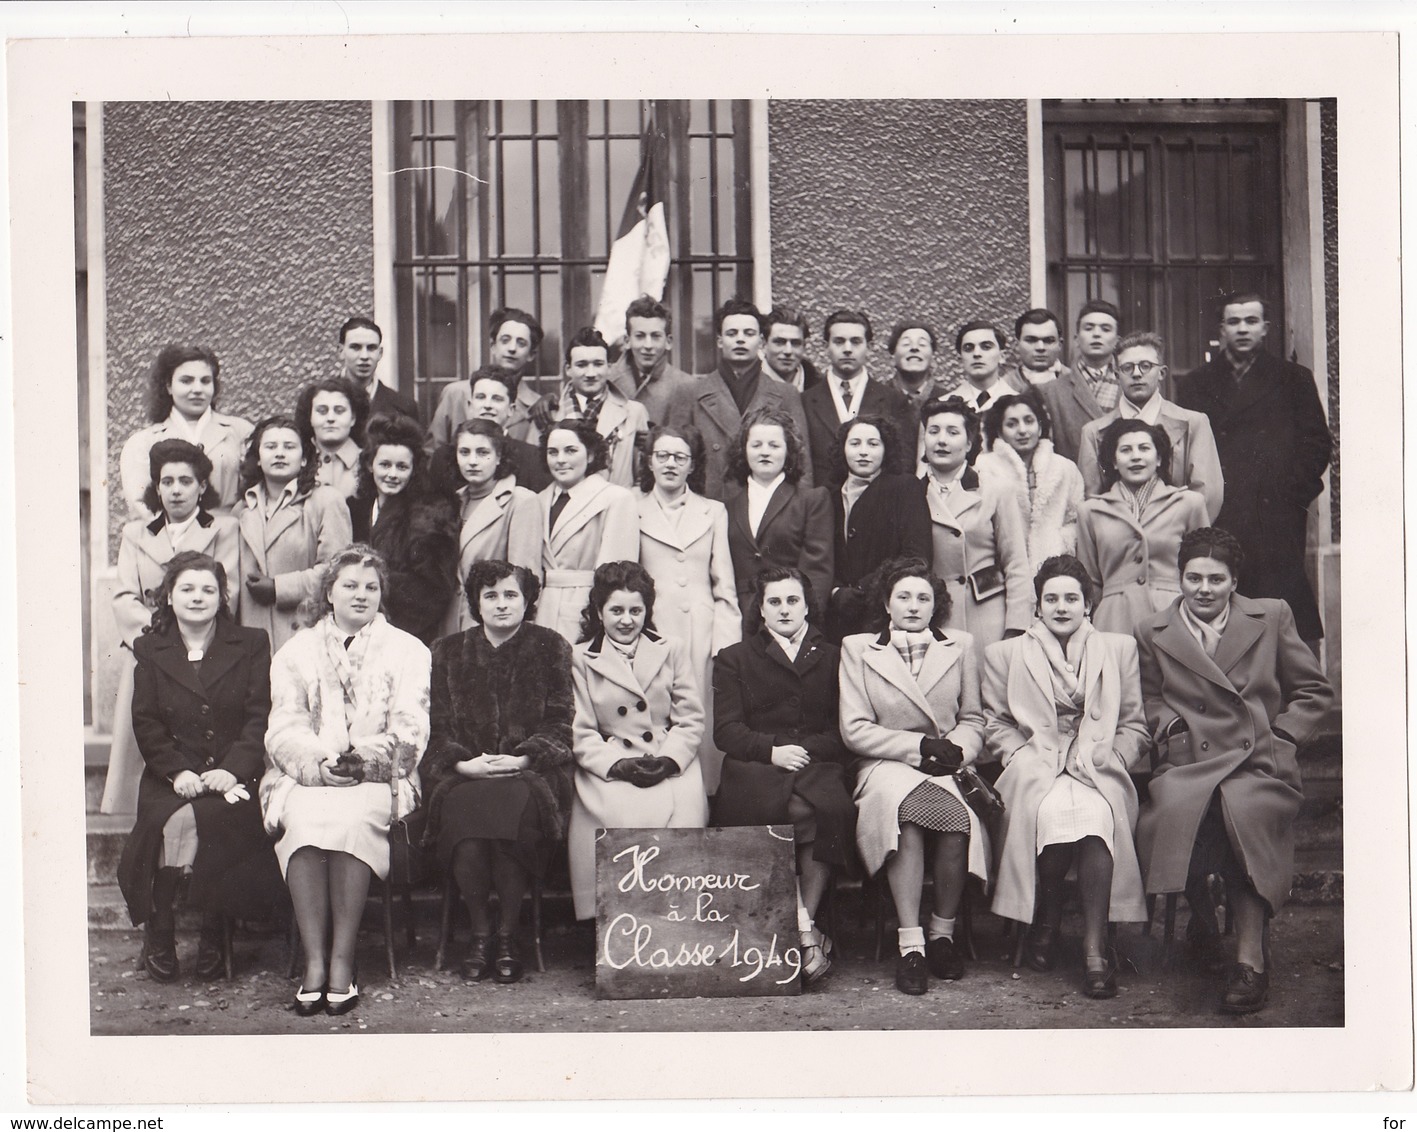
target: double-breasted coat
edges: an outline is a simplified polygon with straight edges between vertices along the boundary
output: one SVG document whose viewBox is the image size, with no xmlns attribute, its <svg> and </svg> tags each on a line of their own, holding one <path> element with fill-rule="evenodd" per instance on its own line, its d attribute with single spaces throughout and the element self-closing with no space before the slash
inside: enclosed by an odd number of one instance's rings
<svg viewBox="0 0 1417 1132">
<path fill-rule="evenodd" d="M 518 484 L 516 477 L 508 476 L 494 483 L 490 494 L 479 499 L 468 499 L 465 487 L 459 494 L 461 521 L 459 536 L 457 583 L 441 635 L 463 632 L 475 623 L 463 588 L 473 563 L 488 560 L 504 560 L 539 573 L 541 564 L 541 510 L 535 495 Z"/>
<path fill-rule="evenodd" d="M 1332 691 L 1315 658 L 1299 637 L 1290 607 L 1278 599 L 1250 599 L 1236 594 L 1231 597 L 1228 620 L 1212 659 L 1181 620 L 1180 600 L 1145 618 L 1136 627 L 1142 692 L 1148 725 L 1158 739 L 1178 717 L 1189 727 L 1191 764 L 1158 763 L 1137 828 L 1138 852 L 1148 893 L 1183 892 L 1196 833 L 1214 794 L 1219 791 L 1227 833 L 1241 867 L 1272 912 L 1284 902 L 1292 885 L 1294 866 L 1294 823 L 1303 797 L 1295 749 L 1311 736 L 1332 703 Z"/>
<path fill-rule="evenodd" d="M 932 524 L 932 572 L 945 582 L 952 604 L 944 627 L 967 632 L 980 648 L 1003 638 L 1006 630 L 1025 630 L 1032 621 L 1034 601 L 1024 518 L 1015 495 L 992 480 L 982 480 L 968 468 L 946 495 L 929 474 L 916 487 L 924 495 Z M 1002 592 L 976 601 L 968 578 L 992 567 L 998 568 L 1005 586 Z"/>
<path fill-rule="evenodd" d="M 1103 495 L 1084 501 L 1079 510 L 1078 557 L 1087 572 L 1096 593 L 1093 626 L 1108 632 L 1130 633 L 1142 618 L 1168 605 L 1179 593 L 1179 571 L 1177 559 L 1181 537 L 1191 530 L 1208 525 L 1209 518 L 1203 497 L 1197 492 L 1158 482 L 1138 522 L 1115 484 Z"/>
<path fill-rule="evenodd" d="M 708 807 L 698 754 L 704 729 L 703 701 L 685 644 L 660 637 L 647 630 L 640 637 L 633 660 L 628 661 L 600 635 L 573 648 L 572 667 L 576 706 L 573 733 L 575 797 L 571 812 L 568 839 L 569 866 L 576 918 L 585 919 L 595 916 L 595 845 L 597 828 L 701 828 L 707 823 Z M 670 757 L 680 766 L 680 773 L 645 789 L 607 775 L 621 758 Z"/>
<path fill-rule="evenodd" d="M 132 728 L 132 703 L 134 684 L 134 643 L 151 621 L 155 596 L 162 583 L 167 564 L 175 554 L 164 514 L 152 520 L 133 520 L 124 526 L 119 551 L 113 609 L 120 642 L 117 691 L 107 775 L 100 813 L 131 813 L 137 803 L 139 784 L 144 766 Z M 236 521 L 228 515 L 215 515 L 199 510 L 183 541 L 182 549 L 206 553 L 221 563 L 227 573 L 230 607 L 234 613 L 239 607 L 238 534 Z"/>
<path fill-rule="evenodd" d="M 1160 400 L 1156 422 L 1167 434 L 1172 446 L 1172 458 L 1169 470 L 1171 483 L 1188 487 L 1203 494 L 1209 515 L 1219 515 L 1224 499 L 1225 481 L 1211 425 L 1204 413 L 1183 408 L 1164 399 Z M 1084 425 L 1080 435 L 1078 463 L 1088 495 L 1102 494 L 1102 473 L 1097 454 L 1100 435 L 1120 415 L 1116 410 Z"/>
<path fill-rule="evenodd" d="M 704 495 L 725 502 L 734 485 L 725 479 L 729 457 L 742 427 L 743 419 L 750 413 L 763 408 L 780 410 L 791 417 L 803 442 L 806 465 L 801 483 L 806 487 L 812 486 L 811 455 L 808 427 L 799 394 L 792 386 L 759 372 L 756 390 L 746 407 L 740 410 L 727 384 L 717 370 L 696 376 L 687 421 L 699 430 L 704 440 L 706 469 Z"/>
<path fill-rule="evenodd" d="M 251 423 L 241 418 L 213 411 L 204 423 L 196 441 L 214 465 L 209 485 L 217 491 L 218 501 L 213 511 L 220 514 L 230 514 L 240 497 L 240 464 L 253 428 Z M 120 475 L 123 492 L 131 517 L 149 519 L 153 516 L 143 499 L 150 482 L 149 452 L 157 442 L 167 439 L 190 439 L 188 432 L 178 422 L 177 410 L 173 409 L 166 420 L 149 425 L 130 436 L 123 446 L 120 456 Z"/>
<path fill-rule="evenodd" d="M 537 625 L 553 628 L 571 644 L 580 640 L 580 616 L 589 597 L 595 568 L 606 562 L 639 559 L 639 519 L 635 493 L 608 482 L 600 475 L 590 475 L 573 489 L 553 531 L 550 524 L 550 511 L 557 488 L 550 485 L 539 494 L 540 512 L 542 588 L 535 619 Z"/>
<path fill-rule="evenodd" d="M 238 616 L 242 624 L 266 630 L 276 653 L 301 627 L 297 615 L 297 606 L 316 592 L 323 563 L 352 543 L 351 520 L 346 502 L 334 488 L 320 487 L 296 495 L 267 518 L 263 516 L 257 487 L 251 487 L 233 511 L 240 530 L 238 577 L 235 583 L 243 586 L 247 575 L 256 572 L 274 579 L 276 598 L 274 605 L 262 606 L 243 593 Z"/>
<path fill-rule="evenodd" d="M 133 726 L 145 765 L 138 793 L 136 824 L 124 847 L 117 874 L 134 924 L 144 923 L 151 910 L 151 886 L 162 846 L 164 825 L 188 800 L 175 793 L 171 781 L 183 770 L 199 774 L 216 768 L 231 773 L 251 797 L 230 803 L 221 795 L 203 794 L 190 801 L 197 827 L 198 851 L 192 869 L 188 899 L 193 906 L 234 915 L 264 915 L 280 899 L 283 888 L 270 843 L 262 828 L 256 786 L 262 767 L 263 743 L 271 701 L 269 644 L 265 634 L 220 618 L 198 674 L 175 624 L 166 633 L 140 635 L 133 645 L 137 664 L 134 681 Z"/>
<path fill-rule="evenodd" d="M 854 797 L 858 807 L 857 844 L 866 871 L 874 876 L 899 847 L 899 806 L 921 782 L 931 781 L 960 798 L 952 776 L 931 778 L 918 771 L 922 738 L 946 737 L 960 747 L 966 764 L 974 762 L 982 751 L 984 738 L 976 646 L 968 632 L 937 630 L 915 677 L 885 633 L 848 636 L 843 642 L 840 672 L 840 733 L 848 749 L 856 756 Z M 970 810 L 968 870 L 987 882 L 990 875 L 990 850 L 987 831 Z"/>
<path fill-rule="evenodd" d="M 985 649 L 983 691 L 986 742 L 989 753 L 1004 765 L 995 785 L 1005 802 L 993 910 L 999 916 L 1030 923 L 1035 912 L 1037 816 L 1040 806 L 1064 768 L 1075 743 L 1077 748 L 1076 766 L 1107 803 L 1113 818 L 1113 864 L 1109 919 L 1115 922 L 1139 922 L 1147 918 L 1133 835 L 1138 813 L 1137 794 L 1129 773 L 1149 748 L 1139 682 L 1136 644 L 1133 637 L 1091 630 L 1083 647 L 1081 672 L 1084 697 L 1081 715 L 1071 730 L 1060 726 L 1051 667 L 1037 634 L 1049 631 L 1039 622 L 1026 633 Z"/>
<path fill-rule="evenodd" d="M 1004 439 L 997 439 L 991 451 L 978 456 L 974 467 L 982 480 L 994 480 L 1014 494 L 1026 523 L 1026 539 L 1029 573 L 1031 578 L 1047 558 L 1064 554 L 1074 554 L 1076 549 L 1078 509 L 1085 497 L 1084 479 L 1075 463 L 1055 452 L 1050 439 L 1040 439 L 1034 452 L 1031 466 L 1035 483 L 1031 493 L 1028 485 L 1029 471 L 1016 451 Z"/>
<path fill-rule="evenodd" d="M 824 610 L 832 587 L 833 571 L 833 541 L 831 501 L 826 490 L 782 481 L 771 495 L 755 536 L 749 524 L 747 486 L 740 486 L 727 500 L 729 546 L 740 608 L 746 616 L 758 574 L 768 566 L 794 567 L 802 571 L 812 590 L 813 608 Z"/>
</svg>

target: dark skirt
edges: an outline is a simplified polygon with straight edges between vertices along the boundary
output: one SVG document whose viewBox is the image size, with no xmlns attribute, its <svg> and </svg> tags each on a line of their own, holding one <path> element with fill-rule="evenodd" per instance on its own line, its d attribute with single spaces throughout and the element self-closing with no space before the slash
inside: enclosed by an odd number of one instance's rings
<svg viewBox="0 0 1417 1132">
<path fill-rule="evenodd" d="M 550 859 L 552 846 L 545 836 L 539 811 L 529 783 L 524 776 L 466 780 L 451 786 L 442 802 L 436 845 L 438 859 L 445 869 L 450 865 L 458 844 L 469 839 L 497 841 L 502 851 L 509 854 L 529 873 L 538 877 L 543 876 Z"/>
<path fill-rule="evenodd" d="M 837 763 L 814 761 L 800 771 L 788 771 L 772 764 L 731 758 L 724 759 L 719 790 L 712 800 L 711 825 L 718 826 L 789 824 L 789 799 L 795 795 L 811 807 L 817 825 L 812 854 L 814 860 L 834 866 L 849 866 L 853 860 L 856 808 L 846 782 L 846 771 Z"/>
</svg>

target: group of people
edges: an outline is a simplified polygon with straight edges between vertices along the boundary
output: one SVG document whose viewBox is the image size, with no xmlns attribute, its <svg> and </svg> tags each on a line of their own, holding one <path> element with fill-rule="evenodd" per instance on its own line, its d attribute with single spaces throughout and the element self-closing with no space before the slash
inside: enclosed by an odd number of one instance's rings
<svg viewBox="0 0 1417 1132">
<path fill-rule="evenodd" d="M 716 312 L 720 366 L 697 377 L 672 368 L 670 312 L 645 295 L 629 306 L 621 356 L 592 328 L 568 338 L 563 385 L 538 398 L 520 382 L 544 335 L 534 316 L 508 307 L 492 315 L 486 365 L 444 389 L 426 430 L 414 404 L 377 380 L 383 335 L 369 319 L 351 318 L 339 331 L 340 374 L 303 388 L 292 413 L 249 423 L 217 412 L 219 361 L 206 347 L 168 346 L 152 367 L 152 423 L 124 445 L 120 470 L 134 517 L 123 531 L 115 606 L 126 651 L 104 809 L 138 811 L 119 874 L 154 979 L 177 977 L 173 910 L 180 895 L 204 912 L 195 972 L 219 971 L 224 918 L 290 898 L 305 956 L 296 1012 L 342 1014 L 358 1003 L 355 942 L 371 878 L 388 874 L 390 825 L 423 807 L 426 844 L 464 900 L 473 927 L 462 975 L 515 983 L 525 970 L 516 936 L 523 896 L 565 843 L 577 919 L 595 916 L 594 840 L 597 828 L 791 824 L 795 832 L 803 981 L 814 984 L 831 968 L 833 941 L 814 922 L 835 871 L 885 875 L 900 926 L 896 986 L 913 995 L 964 973 L 955 921 L 970 873 L 985 883 L 998 914 L 1026 924 L 1029 965 L 1048 970 L 1057 953 L 1065 877 L 1075 865 L 1084 917 L 1084 992 L 1102 998 L 1117 992 L 1107 924 L 1146 919 L 1144 893 L 1183 892 L 1199 907 L 1210 874 L 1223 875 L 1239 937 L 1221 1008 L 1259 1010 L 1268 989 L 1267 920 L 1288 892 L 1299 791 L 1295 749 L 1319 723 L 1329 698 L 1297 600 L 1272 588 L 1304 579 L 1284 574 L 1267 545 L 1257 570 L 1237 535 L 1209 525 L 1212 514 L 1246 516 L 1277 489 L 1232 478 L 1226 456 L 1250 441 L 1163 397 L 1164 343 L 1150 332 L 1119 339 L 1116 308 L 1094 301 L 1078 317 L 1076 370 L 1059 363 L 1057 318 L 1042 310 L 1020 316 L 1016 368 L 1004 369 L 1005 334 L 987 321 L 966 322 L 954 338 L 965 378 L 946 389 L 931 376 L 935 330 L 907 319 L 890 336 L 897 373 L 881 382 L 865 372 L 873 331 L 864 313 L 839 309 L 822 328 L 830 367 L 819 375 L 805 358 L 806 320 L 732 299 Z M 1266 423 L 1273 444 L 1313 457 L 1285 498 L 1301 514 L 1323 469 L 1296 375 L 1263 354 L 1263 301 L 1241 294 L 1223 304 L 1228 388 L 1192 375 L 1196 391 L 1235 415 L 1280 396 L 1292 419 Z M 990 837 L 968 767 L 996 762 L 1004 810 Z M 928 921 L 921 916 L 925 872 L 934 880 Z M 1195 914 L 1196 947 L 1218 951 Z M 1133 773 L 1153 773 L 1140 808 Z"/>
</svg>

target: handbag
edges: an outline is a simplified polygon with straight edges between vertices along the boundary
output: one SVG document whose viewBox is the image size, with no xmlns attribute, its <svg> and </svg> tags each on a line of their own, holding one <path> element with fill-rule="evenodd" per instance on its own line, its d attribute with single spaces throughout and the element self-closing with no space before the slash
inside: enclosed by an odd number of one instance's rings
<svg viewBox="0 0 1417 1132">
<path fill-rule="evenodd" d="M 422 845 L 428 812 L 421 805 L 402 817 L 398 816 L 398 783 L 400 776 L 399 760 L 395 757 L 392 761 L 390 781 L 391 791 L 389 834 L 389 864 L 388 883 L 400 887 L 414 887 L 421 884 L 427 875 L 427 859 Z"/>
<path fill-rule="evenodd" d="M 954 771 L 955 783 L 964 802 L 984 826 L 988 833 L 992 844 L 998 845 L 1001 833 L 1005 807 L 1002 798 L 995 788 L 983 779 L 971 765 L 965 765 Z"/>
</svg>

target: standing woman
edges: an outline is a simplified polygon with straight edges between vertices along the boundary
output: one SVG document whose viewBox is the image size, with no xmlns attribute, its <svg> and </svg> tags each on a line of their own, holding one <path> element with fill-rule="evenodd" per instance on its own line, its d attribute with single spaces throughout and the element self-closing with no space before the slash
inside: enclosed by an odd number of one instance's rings
<svg viewBox="0 0 1417 1132">
<path fill-rule="evenodd" d="M 212 464 L 203 451 L 186 440 L 166 439 L 156 442 L 148 452 L 149 480 L 142 502 L 157 518 L 131 520 L 123 529 L 118 558 L 118 583 L 112 604 L 121 644 L 117 694 L 107 775 L 100 813 L 130 813 L 135 807 L 144 766 L 132 727 L 135 641 L 150 625 L 169 561 L 179 551 L 198 551 L 219 560 L 228 579 L 237 573 L 238 534 L 236 521 L 228 515 L 212 515 L 217 496 L 211 485 Z"/>
<path fill-rule="evenodd" d="M 352 542 L 349 511 L 336 489 L 316 485 L 317 468 L 313 441 L 301 433 L 294 419 L 277 415 L 258 422 L 242 464 L 243 497 L 233 511 L 240 529 L 239 572 L 244 588 L 238 614 L 242 625 L 265 629 L 276 652 L 301 629 L 296 608 L 318 591 L 323 563 Z"/>
<path fill-rule="evenodd" d="M 462 584 L 474 562 L 500 559 L 533 570 L 539 569 L 541 553 L 541 510 L 534 493 L 519 484 L 507 450 L 507 440 L 500 426 L 487 418 L 460 422 L 454 434 L 453 447 L 460 484 L 456 489 L 460 514 L 459 555 L 455 591 L 441 636 L 464 631 L 476 624 Z"/>
<path fill-rule="evenodd" d="M 589 596 L 595 568 L 608 561 L 636 560 L 639 550 L 639 521 L 635 498 L 629 489 L 610 484 L 601 473 L 606 469 L 608 446 L 592 424 L 581 420 L 569 420 L 556 423 L 541 436 L 542 455 L 554 482 L 540 493 L 542 597 L 536 609 L 536 624 L 556 629 L 569 644 L 579 640 L 581 613 Z"/>
<path fill-rule="evenodd" d="M 1135 419 L 1118 419 L 1103 430 L 1098 445 L 1098 458 L 1103 477 L 1104 493 L 1086 500 L 1079 509 L 1078 555 L 1099 598 L 1093 620 L 1096 627 L 1109 632 L 1130 633 L 1143 618 L 1170 605 L 1180 594 L 1176 555 L 1183 535 L 1210 522 L 1204 498 L 1199 492 L 1170 485 L 1168 478 L 1172 455 L 1170 438 L 1163 427 Z"/>
<path fill-rule="evenodd" d="M 1294 875 L 1294 825 L 1303 799 L 1296 750 L 1309 739 L 1333 702 L 1332 689 L 1296 629 L 1293 614 L 1282 599 L 1250 599 L 1235 593 L 1245 564 L 1239 542 L 1227 531 L 1205 526 L 1187 533 L 1180 541 L 1181 598 L 1166 609 L 1143 617 L 1136 627 L 1143 700 L 1158 759 L 1137 829 L 1137 845 L 1147 893 L 1190 892 L 1214 872 L 1222 875 L 1237 937 L 1237 961 L 1229 970 L 1220 1004 L 1222 1014 L 1249 1014 L 1265 1006 L 1270 982 L 1267 921 L 1287 898 Z M 1203 950 L 1220 946 L 1214 937 L 1197 941 Z"/>
<path fill-rule="evenodd" d="M 906 473 L 907 452 L 894 425 L 882 416 L 863 416 L 843 423 L 836 437 L 835 483 L 841 486 L 832 493 L 835 579 L 827 619 L 829 639 L 838 644 L 844 636 L 866 631 L 877 616 L 868 590 L 870 574 L 886 560 L 903 557 L 930 558 L 932 546 L 931 520 L 915 478 Z"/>
<path fill-rule="evenodd" d="M 1026 522 L 1026 541 L 1030 574 L 1035 574 L 1046 558 L 1073 554 L 1076 550 L 1078 509 L 1085 496 L 1083 476 L 1076 464 L 1054 451 L 1051 437 L 1051 420 L 1038 392 L 1032 390 L 1000 397 L 988 411 L 983 421 L 987 450 L 976 459 L 975 467 L 982 480 L 996 479 L 1001 487 L 1014 493 Z"/>
<path fill-rule="evenodd" d="M 1075 864 L 1083 911 L 1084 995 L 1104 999 L 1116 995 L 1115 965 L 1106 950 L 1108 922 L 1144 922 L 1147 917 L 1133 837 L 1137 815 L 1137 794 L 1128 771 L 1150 744 L 1142 712 L 1135 640 L 1129 636 L 1096 631 L 1089 623 L 1088 576 L 1075 557 L 1048 558 L 1035 577 L 1039 617 L 1025 634 L 985 649 L 984 698 L 986 740 L 991 754 L 1004 763 L 996 785 L 1005 803 L 998 874 L 993 904 L 995 914 L 1032 925 L 1025 946 L 1027 962 L 1036 970 L 1052 969 L 1062 917 L 1064 879 Z"/>
<path fill-rule="evenodd" d="M 365 390 L 343 377 L 324 378 L 306 386 L 297 399 L 295 419 L 303 434 L 312 437 L 316 445 L 317 484 L 334 488 L 345 500 L 354 495 L 358 485 L 361 449 L 365 439 L 365 428 L 369 413 L 369 399 Z"/>
<path fill-rule="evenodd" d="M 144 500 L 148 484 L 148 449 L 162 439 L 183 439 L 203 449 L 214 468 L 209 483 L 216 493 L 213 513 L 229 514 L 240 497 L 242 456 L 253 426 L 243 419 L 214 411 L 220 388 L 220 363 L 210 347 L 172 344 L 162 349 L 150 370 L 148 417 L 153 423 L 133 434 L 125 443 L 119 459 L 123 492 L 133 518 L 153 517 Z"/>
<path fill-rule="evenodd" d="M 715 741 L 725 753 L 723 777 L 713 803 L 714 825 L 793 824 L 796 856 L 798 917 L 804 983 L 815 983 L 831 969 L 832 941 L 815 927 L 814 919 L 834 869 L 850 867 L 856 816 L 846 773 L 852 758 L 839 734 L 838 651 L 809 620 L 808 586 L 803 575 L 793 567 L 769 566 L 757 576 L 757 598 L 748 608 L 759 628 L 740 643 L 724 648 L 714 665 Z"/>
<path fill-rule="evenodd" d="M 991 480 L 982 480 L 972 466 L 982 444 L 977 416 L 958 397 L 928 401 L 921 411 L 928 473 L 921 482 L 932 522 L 933 572 L 945 582 L 950 599 L 947 627 L 967 631 L 980 649 L 1005 637 L 1022 633 L 1032 621 L 1032 603 L 1025 524 L 1017 497 Z"/>
<path fill-rule="evenodd" d="M 727 511 L 722 503 L 704 497 L 705 462 L 702 436 L 691 426 L 659 426 L 650 432 L 647 458 L 639 476 L 639 561 L 660 586 L 656 626 L 663 637 L 685 642 L 692 674 L 705 709 L 704 732 L 699 751 L 705 785 L 710 793 L 717 789 L 722 756 L 713 743 L 710 692 L 712 659 L 721 649 L 741 640 L 742 624 L 729 548 Z"/>
<path fill-rule="evenodd" d="M 921 559 L 886 562 L 877 574 L 883 630 L 846 638 L 842 645 L 840 719 L 842 740 L 856 757 L 857 846 L 869 876 L 885 869 L 899 923 L 896 988 L 909 995 L 926 994 L 929 973 L 942 980 L 958 980 L 964 973 L 963 959 L 953 942 L 956 915 L 969 872 L 988 884 L 990 854 L 987 833 L 960 796 L 952 771 L 975 760 L 984 744 L 979 679 L 974 642 L 968 633 L 943 628 L 949 614 L 949 590 Z M 920 906 L 927 859 L 934 883 L 933 908 L 927 935 L 921 924 Z"/>
<path fill-rule="evenodd" d="M 476 562 L 465 581 L 468 600 L 480 623 L 467 631 L 434 642 L 432 690 L 432 736 L 423 769 L 429 805 L 425 844 L 435 846 L 440 865 L 454 878 L 472 920 L 472 939 L 461 969 L 463 978 L 477 982 L 489 976 L 502 983 L 518 982 L 525 971 L 516 940 L 523 897 L 533 878 L 543 876 L 556 844 L 564 838 L 573 794 L 571 741 L 575 699 L 572 685 L 570 645 L 556 631 L 531 623 L 540 587 L 531 571 L 501 560 Z M 499 918 L 494 943 L 487 899 L 496 892 Z"/>
<path fill-rule="evenodd" d="M 388 582 L 382 605 L 391 624 L 429 644 L 440 634 L 456 585 L 458 520 L 451 500 L 430 487 L 420 425 L 406 417 L 377 415 L 370 422 L 360 464 L 360 485 L 349 505 L 354 539 L 370 544 L 384 559 Z"/>
<path fill-rule="evenodd" d="M 226 570 L 214 557 L 186 549 L 173 556 L 164 573 L 152 622 L 134 642 L 137 664 L 133 702 L 134 728 L 145 765 L 138 797 L 136 823 L 125 844 L 117 875 L 133 924 L 145 924 L 143 964 L 153 979 L 170 983 L 179 973 L 174 931 L 174 901 L 184 876 L 188 877 L 187 905 L 202 910 L 201 933 L 194 974 L 207 981 L 223 971 L 223 916 L 268 916 L 280 899 L 280 879 L 255 799 L 270 701 L 270 653 L 265 633 L 236 625 L 228 610 Z"/>
<path fill-rule="evenodd" d="M 415 810 L 420 796 L 419 761 L 427 744 L 430 658 L 426 645 L 390 624 L 380 612 L 385 576 L 383 560 L 366 545 L 355 544 L 334 555 L 323 569 L 312 605 L 317 620 L 276 653 L 271 670 L 273 705 L 265 739 L 267 768 L 259 787 L 266 831 L 277 840 L 275 850 L 288 885 L 305 957 L 301 988 L 294 999 L 298 1015 L 345 1014 L 357 1006 L 356 943 L 371 878 L 388 876 L 390 811 L 399 818 Z"/>
<path fill-rule="evenodd" d="M 595 841 L 597 828 L 704 828 L 709 810 L 698 755 L 705 720 L 698 680 L 685 640 L 662 637 L 654 631 L 655 584 L 641 564 L 625 561 L 604 564 L 596 569 L 590 598 L 582 617 L 582 642 L 573 649 L 575 794 L 568 834 L 569 864 L 576 919 L 589 919 L 596 915 Z"/>
<path fill-rule="evenodd" d="M 825 609 L 833 579 L 831 503 L 826 488 L 803 488 L 799 482 L 808 465 L 805 447 L 792 417 L 779 409 L 763 408 L 750 412 L 744 419 L 726 470 L 727 483 L 743 485 L 736 490 L 730 489 L 727 500 L 729 547 L 741 609 L 752 600 L 757 573 L 768 566 L 791 566 L 806 576 L 815 608 Z"/>
</svg>

